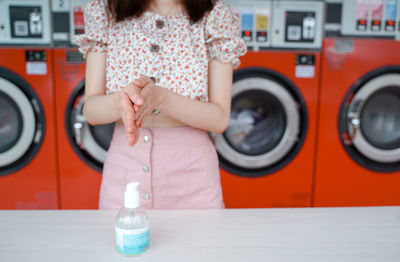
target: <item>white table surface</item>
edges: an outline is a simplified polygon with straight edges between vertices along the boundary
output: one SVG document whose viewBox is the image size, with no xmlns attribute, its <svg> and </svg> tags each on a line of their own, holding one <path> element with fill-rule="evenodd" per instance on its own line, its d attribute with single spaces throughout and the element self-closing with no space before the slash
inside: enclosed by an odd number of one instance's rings
<svg viewBox="0 0 400 262">
<path fill-rule="evenodd" d="M 333 261 L 337 262 L 350 261 L 377 261 L 381 262 L 400 261 L 400 207 L 371 207 L 363 208 L 248 209 L 152 211 L 148 212 L 151 224 L 151 251 L 143 256 L 135 258 L 122 256 L 114 248 L 114 223 L 116 211 L 74 211 L 0 211 L 0 261 L 148 261 L 186 261 L 190 262 L 203 261 L 266 261 L 270 262 L 289 261 Z"/>
</svg>

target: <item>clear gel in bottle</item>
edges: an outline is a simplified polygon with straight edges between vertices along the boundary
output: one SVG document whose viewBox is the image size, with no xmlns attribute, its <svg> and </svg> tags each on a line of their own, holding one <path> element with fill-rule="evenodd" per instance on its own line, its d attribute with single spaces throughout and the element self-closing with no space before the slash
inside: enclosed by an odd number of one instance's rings
<svg viewBox="0 0 400 262">
<path fill-rule="evenodd" d="M 116 250 L 122 254 L 130 256 L 136 256 L 144 254 L 149 250 L 150 245 L 150 228 L 148 219 L 144 209 L 140 207 L 138 185 L 139 187 L 139 182 L 134 182 L 127 184 L 124 199 L 124 207 L 119 212 L 116 219 L 115 231 L 116 233 Z"/>
</svg>

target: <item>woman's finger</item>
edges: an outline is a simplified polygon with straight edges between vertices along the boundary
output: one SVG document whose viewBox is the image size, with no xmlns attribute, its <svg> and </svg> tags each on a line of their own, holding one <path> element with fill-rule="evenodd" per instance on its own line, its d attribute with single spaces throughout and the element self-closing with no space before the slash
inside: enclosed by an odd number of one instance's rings
<svg viewBox="0 0 400 262">
<path fill-rule="evenodd" d="M 133 131 L 133 126 L 135 115 L 135 113 L 133 109 L 132 104 L 129 98 L 126 94 L 122 93 L 120 99 L 120 104 L 122 108 L 122 112 L 125 118 L 126 126 L 126 132 L 128 133 L 132 133 Z"/>
<path fill-rule="evenodd" d="M 136 83 L 141 87 L 143 88 L 144 87 L 148 84 L 152 82 L 153 82 L 150 77 L 149 77 L 145 75 L 140 75 L 139 79 L 135 80 L 135 84 Z"/>
<path fill-rule="evenodd" d="M 139 132 L 140 132 L 139 128 L 135 128 L 134 130 L 133 139 L 131 143 L 130 142 L 130 146 L 134 146 L 138 141 L 139 137 Z"/>
<path fill-rule="evenodd" d="M 144 119 L 152 113 L 152 109 L 151 111 L 150 108 L 144 108 L 142 112 L 136 121 L 136 126 L 143 126 Z"/>
<path fill-rule="evenodd" d="M 143 119 L 143 108 L 141 108 L 139 112 L 137 114 L 135 118 L 135 126 L 138 127 L 140 126 L 140 121 L 141 123 L 140 119 Z"/>
<path fill-rule="evenodd" d="M 138 140 L 138 134 L 137 136 L 138 131 L 136 127 L 133 126 L 133 122 L 134 114 L 131 101 L 130 100 L 127 96 L 126 94 L 121 94 L 120 100 L 120 104 L 119 105 L 122 112 L 122 118 L 125 128 L 126 133 L 128 140 L 129 145 L 132 146 L 136 144 Z"/>
<path fill-rule="evenodd" d="M 153 79 L 145 75 L 141 74 L 139 79 L 143 82 L 147 83 L 146 84 L 150 83 L 154 83 Z"/>
<path fill-rule="evenodd" d="M 135 84 L 131 83 L 129 84 L 123 88 L 123 92 L 125 92 L 133 103 L 139 106 L 143 104 L 143 102 L 144 102 L 142 97 L 140 94 L 140 90 Z"/>
<path fill-rule="evenodd" d="M 136 114 L 139 110 L 141 108 L 135 104 L 134 105 L 134 110 Z"/>
</svg>

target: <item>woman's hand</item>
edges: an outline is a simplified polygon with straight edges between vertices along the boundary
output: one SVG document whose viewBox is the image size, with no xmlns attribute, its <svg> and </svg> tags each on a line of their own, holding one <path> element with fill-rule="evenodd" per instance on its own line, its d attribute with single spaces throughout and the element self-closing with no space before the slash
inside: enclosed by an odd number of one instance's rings
<svg viewBox="0 0 400 262">
<path fill-rule="evenodd" d="M 134 108 L 136 113 L 135 123 L 136 127 L 142 127 L 144 118 L 148 116 L 163 102 L 164 98 L 163 93 L 163 89 L 155 85 L 155 83 L 148 77 L 142 74 L 139 79 L 135 80 L 134 83 L 137 87 L 141 88 L 140 95 L 143 100 L 143 104 L 135 104 Z"/>
<path fill-rule="evenodd" d="M 119 108 L 121 112 L 121 117 L 123 121 L 130 146 L 134 146 L 137 143 L 139 135 L 139 129 L 134 123 L 136 116 L 134 109 L 134 105 L 139 108 L 143 103 L 143 98 L 139 94 L 140 89 L 133 83 L 130 83 L 119 92 L 117 96 L 117 103 Z"/>
</svg>

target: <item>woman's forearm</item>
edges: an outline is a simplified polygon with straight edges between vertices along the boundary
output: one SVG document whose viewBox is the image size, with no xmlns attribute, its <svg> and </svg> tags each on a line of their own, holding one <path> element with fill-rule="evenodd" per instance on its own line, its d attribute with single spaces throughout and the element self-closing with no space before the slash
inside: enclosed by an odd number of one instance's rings
<svg viewBox="0 0 400 262">
<path fill-rule="evenodd" d="M 92 125 L 96 125 L 113 123 L 121 118 L 121 112 L 118 106 L 117 100 L 118 98 L 118 92 L 110 95 L 97 95 L 91 96 L 85 99 L 84 107 L 83 109 L 83 113 L 88 123 Z"/>
<path fill-rule="evenodd" d="M 224 132 L 228 125 L 230 116 L 230 106 L 227 110 L 222 106 L 216 103 L 209 103 L 197 101 L 171 92 L 164 88 L 161 88 L 163 99 L 158 109 L 162 112 L 170 116 L 187 125 L 191 126 L 218 134 Z"/>
</svg>

